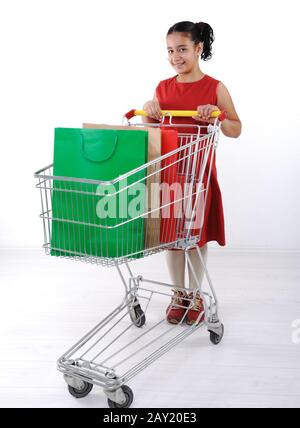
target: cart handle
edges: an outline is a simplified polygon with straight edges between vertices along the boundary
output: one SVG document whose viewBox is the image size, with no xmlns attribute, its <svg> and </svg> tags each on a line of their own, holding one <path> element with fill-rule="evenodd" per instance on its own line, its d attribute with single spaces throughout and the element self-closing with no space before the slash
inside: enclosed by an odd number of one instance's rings
<svg viewBox="0 0 300 428">
<path fill-rule="evenodd" d="M 161 114 L 164 116 L 181 117 L 190 117 L 198 115 L 198 111 L 190 110 L 161 110 Z M 143 110 L 137 110 L 133 109 L 131 110 L 125 114 L 125 116 L 128 120 L 134 117 L 135 116 L 147 116 L 147 113 Z M 217 118 L 220 120 L 218 121 L 223 121 L 226 117 L 226 112 L 224 111 L 216 110 L 211 113 L 211 118 Z"/>
</svg>

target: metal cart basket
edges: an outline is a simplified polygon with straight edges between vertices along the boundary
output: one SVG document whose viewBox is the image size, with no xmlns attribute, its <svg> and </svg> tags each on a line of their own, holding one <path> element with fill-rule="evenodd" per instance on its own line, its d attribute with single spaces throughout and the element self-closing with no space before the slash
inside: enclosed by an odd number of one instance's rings
<svg viewBox="0 0 300 428">
<path fill-rule="evenodd" d="M 202 326 L 206 326 L 213 344 L 221 343 L 224 328 L 218 317 L 218 301 L 199 247 L 207 200 L 213 159 L 217 145 L 223 113 L 214 112 L 215 122 L 207 126 L 172 123 L 172 116 L 192 116 L 197 112 L 162 112 L 164 117 L 169 116 L 168 122 L 145 125 L 178 130 L 178 147 L 112 181 L 103 181 L 68 177 L 54 176 L 52 164 L 33 174 L 38 182 L 36 187 L 40 190 L 44 236 L 44 247 L 47 254 L 116 268 L 125 289 L 123 300 L 114 310 L 58 359 L 58 370 L 62 372 L 70 393 L 77 398 L 86 397 L 94 385 L 102 387 L 108 399 L 109 407 L 129 407 L 133 400 L 133 391 L 125 384 L 150 364 Z M 197 321 L 191 325 L 185 324 L 183 315 L 178 327 L 167 322 L 166 309 L 173 291 L 182 289 L 183 285 L 156 281 L 133 274 L 129 262 L 173 248 L 185 250 L 187 262 L 198 285 L 197 290 L 185 288 L 189 293 L 184 306 L 185 314 L 192 307 L 197 293 L 202 297 L 205 312 L 200 313 Z M 75 206 L 70 206 L 70 216 L 59 215 L 53 204 L 68 198 L 69 204 L 77 205 L 99 198 L 99 187 L 108 191 L 100 194 L 109 201 L 121 197 L 140 186 L 149 191 L 150 183 L 156 183 L 157 206 L 140 202 L 139 207 L 127 220 L 117 218 L 114 223 L 102 221 L 97 223 L 90 217 L 80 218 Z M 99 241 L 99 253 L 91 252 L 88 244 L 76 249 L 70 249 L 67 241 L 73 238 L 74 232 L 84 234 L 86 244 L 92 236 Z M 188 250 L 195 247 L 205 273 L 205 287 L 198 281 Z M 113 233 L 113 238 L 123 243 L 122 248 L 116 256 L 111 258 L 107 247 L 101 247 L 101 242 L 108 242 Z M 136 227 L 149 228 L 148 238 L 144 237 L 142 249 L 140 244 L 134 247 Z M 179 182 L 177 190 L 172 189 L 167 198 L 162 197 L 162 182 L 173 185 L 175 175 Z M 64 240 L 52 242 L 52 233 L 56 224 L 64 229 Z M 160 226 L 159 239 L 152 239 L 151 221 L 147 219 L 158 219 Z M 137 110 L 127 117 L 146 113 Z M 147 194 L 139 192 L 145 202 Z M 128 122 L 132 126 L 145 126 Z M 127 246 L 128 239 L 132 245 Z"/>
</svg>

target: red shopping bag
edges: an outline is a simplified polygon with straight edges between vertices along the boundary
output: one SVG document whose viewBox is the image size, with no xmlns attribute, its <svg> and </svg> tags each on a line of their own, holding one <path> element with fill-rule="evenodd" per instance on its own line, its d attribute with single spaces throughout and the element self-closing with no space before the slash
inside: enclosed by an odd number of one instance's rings
<svg viewBox="0 0 300 428">
<path fill-rule="evenodd" d="M 189 183 L 189 177 L 195 160 L 196 177 L 199 173 L 199 170 L 202 159 L 202 153 L 199 153 L 199 149 L 195 152 L 193 148 L 184 149 L 175 154 L 171 155 L 162 161 L 161 186 L 161 224 L 160 237 L 161 243 L 174 243 L 179 239 L 186 237 L 189 230 L 189 235 L 194 236 L 199 235 L 204 219 L 204 200 L 206 173 L 202 179 L 202 184 L 197 180 L 193 180 L 193 183 Z M 161 154 L 163 155 L 173 151 L 181 146 L 178 137 L 178 132 L 174 129 L 162 129 L 161 140 Z"/>
<path fill-rule="evenodd" d="M 178 200 L 177 182 L 178 176 L 178 153 L 169 156 L 161 162 L 161 169 L 162 167 L 161 176 L 161 224 L 160 237 L 161 243 L 165 243 L 174 242 L 176 239 L 176 227 L 177 223 L 176 219 L 177 209 L 179 208 L 178 203 L 174 202 Z M 178 134 L 177 130 L 173 129 L 162 128 L 161 139 L 161 152 L 162 156 L 177 149 L 179 147 Z"/>
</svg>

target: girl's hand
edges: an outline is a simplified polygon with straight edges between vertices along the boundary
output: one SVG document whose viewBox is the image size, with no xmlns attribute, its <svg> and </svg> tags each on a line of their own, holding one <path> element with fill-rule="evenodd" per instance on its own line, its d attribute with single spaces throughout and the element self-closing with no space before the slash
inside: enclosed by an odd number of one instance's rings
<svg viewBox="0 0 300 428">
<path fill-rule="evenodd" d="M 211 118 L 210 116 L 213 111 L 219 110 L 218 106 L 208 104 L 206 105 L 201 105 L 197 107 L 198 115 L 194 116 L 193 117 L 194 120 L 199 121 L 211 123 L 214 123 L 215 119 L 216 118 Z"/>
<path fill-rule="evenodd" d="M 159 104 L 157 101 L 153 100 L 146 102 L 143 107 L 143 111 L 144 109 L 150 119 L 151 118 L 160 121 L 162 117 L 161 113 L 161 109 Z"/>
</svg>

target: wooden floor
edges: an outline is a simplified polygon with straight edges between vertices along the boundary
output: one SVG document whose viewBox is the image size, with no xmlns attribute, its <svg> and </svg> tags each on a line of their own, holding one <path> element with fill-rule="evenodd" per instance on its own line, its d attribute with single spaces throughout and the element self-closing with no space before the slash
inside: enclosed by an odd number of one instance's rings
<svg viewBox="0 0 300 428">
<path fill-rule="evenodd" d="M 300 407 L 300 254 L 296 252 L 278 252 L 230 251 L 225 249 L 209 251 L 208 267 L 220 302 L 221 317 L 225 326 L 225 334 L 220 346 L 212 345 L 205 330 L 199 330 L 140 373 L 127 384 L 135 391 L 132 407 L 188 408 L 192 407 Z M 78 400 L 69 394 L 62 376 L 56 369 L 56 359 L 93 327 L 118 304 L 123 296 L 124 289 L 116 270 L 47 256 L 40 250 L 0 250 L 1 293 L 0 308 L 1 353 L 0 358 L 0 407 L 107 407 L 107 400 L 101 388 L 95 387 L 88 397 Z M 131 264 L 134 274 L 141 274 L 147 278 L 168 281 L 168 276 L 163 253 Z"/>
</svg>

